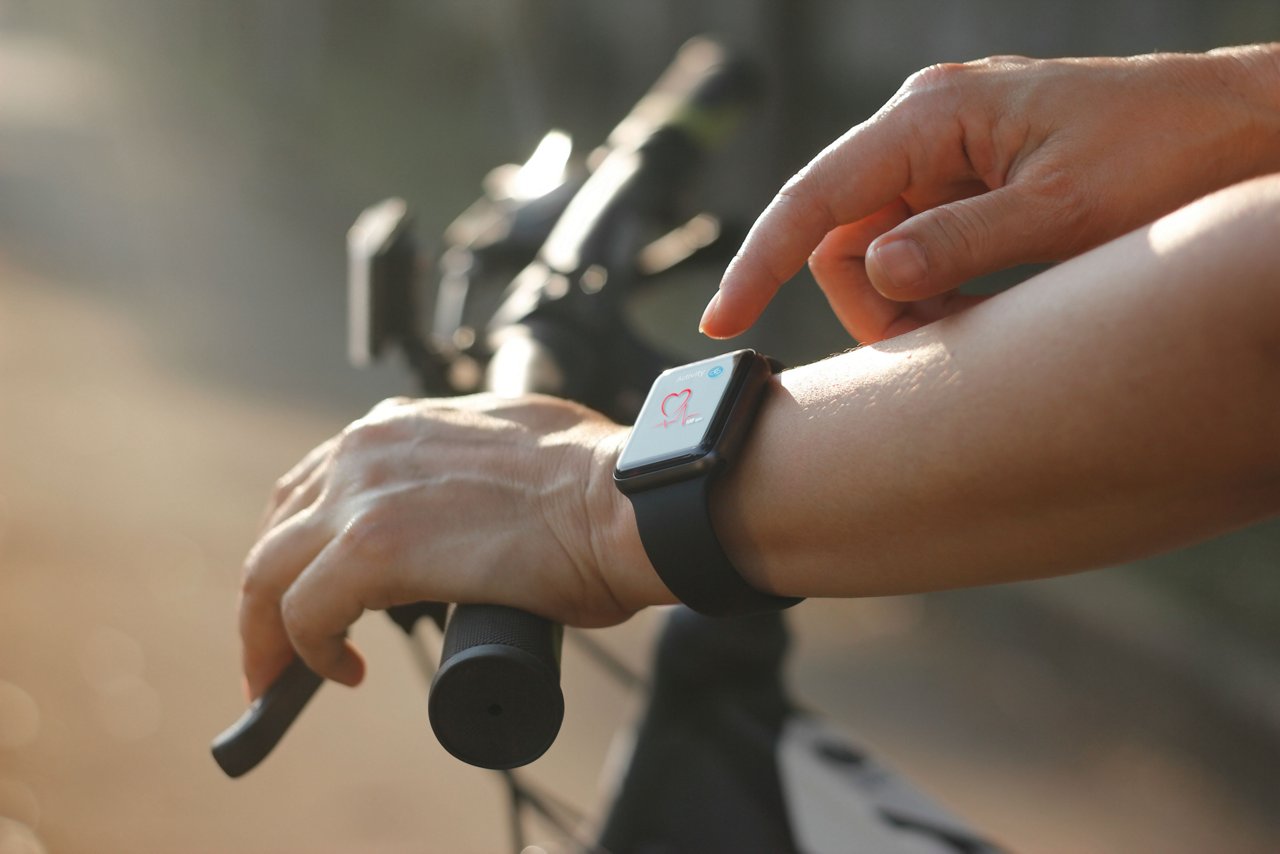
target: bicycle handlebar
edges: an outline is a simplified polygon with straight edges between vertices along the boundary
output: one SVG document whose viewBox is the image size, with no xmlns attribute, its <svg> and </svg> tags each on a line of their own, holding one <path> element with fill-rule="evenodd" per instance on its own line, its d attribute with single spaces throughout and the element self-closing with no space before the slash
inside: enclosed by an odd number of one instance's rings
<svg viewBox="0 0 1280 854">
<path fill-rule="evenodd" d="M 703 155 L 721 141 L 758 88 L 754 70 L 713 42 L 697 38 L 683 47 L 674 62 L 595 154 L 595 169 L 556 223 L 536 259 L 515 280 L 489 326 L 494 346 L 487 373 L 487 388 L 504 396 L 538 392 L 568 397 L 607 412 L 618 411 L 608 393 L 610 374 L 623 363 L 652 357 L 622 324 L 618 299 L 603 299 L 636 274 L 635 258 L 645 227 L 671 218 L 674 201 Z M 559 731 L 565 705 L 559 682 L 562 628 L 549 620 L 504 606 L 460 604 L 449 610 L 440 665 L 429 692 L 429 719 L 440 743 L 455 757 L 482 768 L 509 769 L 534 761 L 548 749 Z M 213 742 L 213 755 L 228 776 L 240 776 L 258 764 L 275 745 L 324 680 L 296 659 L 247 712 Z M 597 266 L 617 275 L 607 290 L 589 286 L 583 274 Z M 401 346 L 422 346 L 403 320 L 395 323 Z M 358 363 L 377 356 L 376 346 L 358 352 Z M 399 222 L 403 210 L 381 217 Z M 370 326 L 393 322 L 364 318 Z"/>
<path fill-rule="evenodd" d="M 586 398 L 599 384 L 593 373 L 599 362 L 599 324 L 568 302 L 590 302 L 598 315 L 600 294 L 557 285 L 597 264 L 611 270 L 633 264 L 635 231 L 624 220 L 642 221 L 666 213 L 674 191 L 680 189 L 705 151 L 719 142 L 732 123 L 733 116 L 756 91 L 754 73 L 745 63 L 730 60 L 717 44 L 699 39 L 682 49 L 672 66 L 610 135 L 606 154 L 557 222 L 535 262 L 520 275 L 493 324 L 501 341 L 489 366 L 487 385 L 505 396 L 535 392 Z M 429 698 L 429 718 L 440 744 L 455 757 L 479 767 L 505 769 L 527 764 L 542 755 L 555 740 L 563 715 L 563 697 L 559 683 L 560 625 L 504 606 L 458 605 L 446 626 L 445 646 Z"/>
</svg>

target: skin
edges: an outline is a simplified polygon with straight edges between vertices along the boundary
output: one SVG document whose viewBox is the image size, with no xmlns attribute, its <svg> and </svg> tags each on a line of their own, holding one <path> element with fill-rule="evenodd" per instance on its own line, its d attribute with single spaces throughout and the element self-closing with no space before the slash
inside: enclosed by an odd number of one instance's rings
<svg viewBox="0 0 1280 854">
<path fill-rule="evenodd" d="M 1280 278 L 1280 165 L 1280 50 L 1264 46 L 1198 55 L 1039 62 L 1007 58 L 927 70 L 912 78 L 883 110 L 833 144 L 784 188 L 751 232 L 702 323 L 715 338 L 742 332 L 806 257 L 841 321 L 866 347 L 776 377 L 742 458 L 714 488 L 715 530 L 746 579 L 784 596 L 856 596 L 892 594 L 1059 574 L 1161 551 L 1280 512 Z M 674 601 L 644 556 L 629 504 L 610 477 L 627 430 L 580 406 L 549 398 L 479 396 L 449 401 L 391 399 L 318 448 L 280 480 L 246 564 L 240 613 L 247 693 L 258 697 L 296 652 L 317 672 L 348 685 L 360 682 L 365 664 L 345 633 L 364 610 L 426 599 L 515 605 L 572 625 L 617 623 L 644 606 Z M 1071 259 L 982 304 L 953 291 L 967 277 L 1022 261 Z M 890 246 L 914 240 L 928 263 L 924 275 L 906 275 Z"/>
<path fill-rule="evenodd" d="M 976 301 L 953 290 L 970 278 L 1021 263 L 1063 260 L 1123 234 L 1213 190 L 1280 169 L 1280 152 L 1275 144 L 1280 112 L 1280 44 L 1226 49 L 1198 55 L 1163 54 L 1126 58 L 1039 60 L 1001 56 L 972 63 L 937 65 L 913 75 L 877 114 L 830 145 L 783 187 L 753 227 L 701 321 L 702 331 L 713 338 L 729 338 L 749 328 L 780 286 L 808 260 L 837 317 L 860 343 L 874 343 L 966 308 Z"/>
<path fill-rule="evenodd" d="M 1280 222 L 1280 174 L 1235 186 L 1083 255 L 976 307 L 891 339 L 781 375 L 738 466 L 731 470 L 713 507 L 735 566 L 758 587 L 787 595 L 848 596 L 886 595 L 1034 578 L 1101 566 L 1174 548 L 1280 512 L 1280 314 L 1280 253 L 1273 247 Z"/>
</svg>

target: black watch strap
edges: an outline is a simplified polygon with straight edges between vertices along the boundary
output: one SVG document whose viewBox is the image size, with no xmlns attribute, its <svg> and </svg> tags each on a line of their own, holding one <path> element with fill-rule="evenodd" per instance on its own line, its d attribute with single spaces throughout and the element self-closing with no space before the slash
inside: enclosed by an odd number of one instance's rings
<svg viewBox="0 0 1280 854">
<path fill-rule="evenodd" d="M 738 616 L 783 609 L 800 602 L 800 598 L 780 597 L 760 592 L 748 584 L 729 560 L 713 529 L 709 500 L 711 479 L 705 476 L 668 484 L 630 495 L 643 545 L 663 582 L 680 601 L 697 612 L 710 616 Z"/>
</svg>

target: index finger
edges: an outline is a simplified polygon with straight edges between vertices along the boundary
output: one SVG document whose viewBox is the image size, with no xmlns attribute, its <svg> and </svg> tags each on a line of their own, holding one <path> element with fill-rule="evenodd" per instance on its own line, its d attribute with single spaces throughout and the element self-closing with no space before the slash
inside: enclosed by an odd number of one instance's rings
<svg viewBox="0 0 1280 854">
<path fill-rule="evenodd" d="M 898 121 L 890 121 L 890 113 L 882 111 L 829 145 L 780 190 L 753 226 L 737 254 L 727 268 L 719 288 L 700 324 L 701 332 L 713 338 L 729 338 L 741 333 L 753 324 L 780 287 L 797 272 L 829 231 L 840 225 L 860 220 L 889 204 L 907 189 L 910 172 L 906 143 Z"/>
</svg>

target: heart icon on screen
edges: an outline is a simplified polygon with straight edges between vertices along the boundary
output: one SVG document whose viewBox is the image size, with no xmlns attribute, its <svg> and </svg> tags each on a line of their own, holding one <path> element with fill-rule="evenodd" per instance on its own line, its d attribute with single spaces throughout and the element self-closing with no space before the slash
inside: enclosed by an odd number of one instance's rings
<svg viewBox="0 0 1280 854">
<path fill-rule="evenodd" d="M 687 407 L 691 394 L 691 389 L 687 388 L 679 392 L 670 393 L 662 400 L 661 409 L 663 415 L 668 418 L 674 418 L 682 414 Z M 669 411 L 669 405 L 673 407 Z"/>
</svg>

